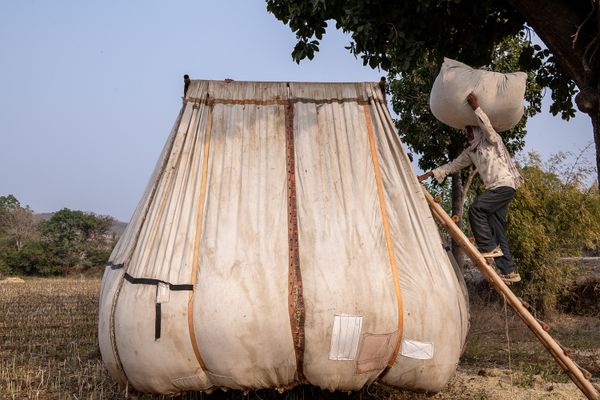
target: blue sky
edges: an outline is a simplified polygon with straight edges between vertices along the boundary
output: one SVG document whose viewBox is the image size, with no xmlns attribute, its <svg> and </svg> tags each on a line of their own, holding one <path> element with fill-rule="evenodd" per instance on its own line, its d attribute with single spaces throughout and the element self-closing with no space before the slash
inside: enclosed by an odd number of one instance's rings
<svg viewBox="0 0 600 400">
<path fill-rule="evenodd" d="M 266 4 L 260 0 L 212 1 L 146 1 L 3 0 L 0 4 L 0 172 L 0 196 L 11 193 L 38 212 L 55 211 L 64 207 L 113 216 L 127 222 L 141 195 L 181 105 L 182 77 L 186 72 L 194 79 L 219 79 L 289 81 L 378 81 L 384 73 L 364 66 L 344 49 L 350 40 L 340 32 L 330 29 L 315 60 L 295 64 L 289 56 L 295 42 L 293 33 L 266 11 Z M 559 151 L 579 152 L 593 139 L 590 119 L 580 113 L 568 123 L 545 113 L 529 122 L 526 151 L 536 150 L 545 158 Z"/>
</svg>

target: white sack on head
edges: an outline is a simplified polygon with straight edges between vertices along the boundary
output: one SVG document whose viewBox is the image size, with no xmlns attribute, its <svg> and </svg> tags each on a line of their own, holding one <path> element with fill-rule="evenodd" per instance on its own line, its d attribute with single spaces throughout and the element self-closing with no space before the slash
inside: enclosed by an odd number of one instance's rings
<svg viewBox="0 0 600 400">
<path fill-rule="evenodd" d="M 506 74 L 476 69 L 446 57 L 440 71 L 433 85 L 430 96 L 430 107 L 433 114 L 438 120 L 454 128 L 461 129 L 469 125 L 477 125 L 477 118 L 465 99 L 472 91 L 477 97 L 479 105 L 488 116 L 492 124 L 497 131 L 503 131 L 513 128 L 520 120 L 524 111 L 524 97 L 527 75 L 522 72 L 510 73 Z"/>
</svg>

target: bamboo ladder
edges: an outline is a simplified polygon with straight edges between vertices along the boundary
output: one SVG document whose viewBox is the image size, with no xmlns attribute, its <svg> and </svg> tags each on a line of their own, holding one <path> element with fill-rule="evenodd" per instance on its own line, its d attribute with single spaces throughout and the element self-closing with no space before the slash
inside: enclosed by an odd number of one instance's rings
<svg viewBox="0 0 600 400">
<path fill-rule="evenodd" d="M 504 296 L 507 301 L 519 316 L 540 341 L 570 378 L 589 400 L 600 400 L 600 395 L 588 379 L 592 376 L 587 372 L 588 378 L 574 362 L 560 345 L 546 331 L 543 326 L 527 309 L 523 303 L 509 288 L 465 235 L 458 227 L 453 220 L 435 200 L 427 190 L 422 186 L 423 192 L 433 214 L 452 237 L 464 250 L 474 264 L 495 289 Z"/>
</svg>

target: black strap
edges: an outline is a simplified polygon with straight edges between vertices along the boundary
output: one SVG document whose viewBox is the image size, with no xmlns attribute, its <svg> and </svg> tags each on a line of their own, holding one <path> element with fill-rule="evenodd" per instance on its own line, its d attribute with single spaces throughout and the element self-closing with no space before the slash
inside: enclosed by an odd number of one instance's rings
<svg viewBox="0 0 600 400">
<path fill-rule="evenodd" d="M 129 282 L 133 284 L 140 284 L 153 285 L 157 286 L 160 282 L 161 283 L 169 285 L 169 289 L 173 291 L 193 291 L 193 284 L 172 284 L 168 282 L 157 279 L 149 278 L 137 278 L 133 277 L 127 273 L 125 273 L 125 279 Z"/>
<path fill-rule="evenodd" d="M 156 303 L 155 309 L 156 313 L 155 318 L 155 340 L 156 340 L 160 339 L 161 333 L 161 303 Z"/>
<path fill-rule="evenodd" d="M 114 264 L 113 262 L 109 262 L 108 265 L 112 270 L 114 270 L 118 269 L 123 268 L 125 264 L 124 263 L 118 264 Z"/>
<path fill-rule="evenodd" d="M 193 291 L 193 285 L 189 284 L 182 284 L 176 285 L 171 283 L 156 279 L 148 278 L 137 278 L 133 277 L 127 273 L 125 273 L 124 278 L 129 282 L 133 284 L 142 284 L 156 286 L 160 283 L 167 284 L 170 290 L 175 291 Z M 156 302 L 155 307 L 155 340 L 160 339 L 161 333 L 161 303 Z"/>
</svg>

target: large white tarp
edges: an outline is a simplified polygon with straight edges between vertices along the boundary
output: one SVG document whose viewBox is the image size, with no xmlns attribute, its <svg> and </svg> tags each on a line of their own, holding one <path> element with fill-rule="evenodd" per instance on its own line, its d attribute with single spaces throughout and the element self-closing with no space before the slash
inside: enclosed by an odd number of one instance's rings
<svg viewBox="0 0 600 400">
<path fill-rule="evenodd" d="M 181 111 L 144 194 L 128 226 L 112 254 L 102 282 L 99 328 L 100 348 L 105 364 L 114 378 L 144 392 L 168 393 L 224 387 L 237 389 L 288 388 L 301 382 L 333 390 L 357 390 L 376 379 L 393 386 L 439 392 L 456 369 L 468 328 L 468 306 L 412 168 L 395 130 L 377 83 L 284 83 L 191 81 Z"/>
</svg>

